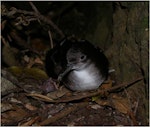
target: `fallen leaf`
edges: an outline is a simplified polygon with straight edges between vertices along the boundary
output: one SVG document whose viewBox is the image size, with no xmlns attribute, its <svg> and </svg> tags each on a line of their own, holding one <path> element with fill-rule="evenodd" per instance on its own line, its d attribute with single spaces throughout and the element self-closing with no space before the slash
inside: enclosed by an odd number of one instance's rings
<svg viewBox="0 0 150 127">
<path fill-rule="evenodd" d="M 8 103 L 3 103 L 2 101 L 1 106 L 1 112 L 5 112 L 6 111 L 14 109 L 13 108 L 13 106 L 12 105 Z"/>
<path fill-rule="evenodd" d="M 91 108 L 96 110 L 103 107 L 99 106 L 101 105 L 96 104 L 92 105 L 91 104 Z"/>
<path fill-rule="evenodd" d="M 37 110 L 37 107 L 34 106 L 29 103 L 28 103 L 24 105 L 28 110 L 32 111 Z"/>
<path fill-rule="evenodd" d="M 42 65 L 44 65 L 43 61 L 38 57 L 37 58 L 36 57 L 34 61 L 36 61 L 34 62 Z"/>
<path fill-rule="evenodd" d="M 64 87 L 62 88 L 52 92 L 48 93 L 47 96 L 53 99 L 57 99 L 61 97 L 70 92 L 67 88 Z"/>
<path fill-rule="evenodd" d="M 27 96 L 31 96 L 31 97 L 41 100 L 50 102 L 49 101 L 51 102 L 53 99 L 47 96 L 35 93 L 30 93 L 32 94 L 26 94 Z"/>
<path fill-rule="evenodd" d="M 20 124 L 19 126 L 30 126 L 35 123 L 39 118 L 40 120 L 40 117 L 38 116 L 35 117 L 30 119 L 30 120 Z"/>
<path fill-rule="evenodd" d="M 22 104 L 22 102 L 18 100 L 17 99 L 12 97 L 11 99 L 10 97 L 10 102 L 21 104 Z"/>
<path fill-rule="evenodd" d="M 127 98 L 120 97 L 116 95 L 115 94 L 112 98 L 112 105 L 114 105 L 115 109 L 122 113 L 127 114 L 131 109 L 130 110 L 130 105 Z"/>
<path fill-rule="evenodd" d="M 15 106 L 13 109 L 13 110 L 2 113 L 2 117 L 1 121 L 2 125 L 14 125 L 25 118 L 25 116 L 26 118 L 28 114 L 26 110 L 22 109 L 21 107 Z"/>
<path fill-rule="evenodd" d="M 112 87 L 112 80 L 108 79 L 108 81 L 106 81 L 100 86 L 102 90 L 103 89 L 108 89 Z"/>
<path fill-rule="evenodd" d="M 96 103 L 102 106 L 111 106 L 111 104 L 109 100 L 105 100 L 99 99 L 95 101 Z"/>
<path fill-rule="evenodd" d="M 44 93 L 52 92 L 57 90 L 58 89 L 58 85 L 56 81 L 51 78 L 49 78 L 49 79 L 44 81 L 42 85 L 39 86 L 39 88 L 43 90 Z"/>
</svg>

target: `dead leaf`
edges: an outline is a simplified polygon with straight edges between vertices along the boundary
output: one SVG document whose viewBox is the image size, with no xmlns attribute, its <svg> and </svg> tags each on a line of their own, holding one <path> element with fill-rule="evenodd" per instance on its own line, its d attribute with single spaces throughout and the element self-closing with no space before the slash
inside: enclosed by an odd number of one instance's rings
<svg viewBox="0 0 150 127">
<path fill-rule="evenodd" d="M 67 88 L 64 87 L 62 88 L 52 92 L 48 93 L 47 96 L 53 99 L 57 99 L 61 97 L 70 92 Z"/>
<path fill-rule="evenodd" d="M 44 81 L 42 85 L 39 86 L 40 89 L 43 90 L 44 93 L 52 92 L 57 90 L 58 88 L 58 83 L 56 82 L 57 81 L 51 78 L 49 78 L 49 79 Z"/>
<path fill-rule="evenodd" d="M 6 111 L 14 109 L 13 108 L 13 106 L 12 105 L 8 103 L 3 103 L 2 101 L 1 106 L 1 112 L 5 112 Z"/>
<path fill-rule="evenodd" d="M 50 100 L 50 103 L 53 99 L 48 97 L 48 96 L 43 95 L 35 93 L 30 93 L 32 94 L 25 94 L 28 96 L 32 96 L 34 98 L 45 101 L 49 102 Z"/>
<path fill-rule="evenodd" d="M 20 126 L 30 126 L 34 123 L 39 119 L 41 118 L 39 116 L 35 116 L 37 117 L 32 118 L 28 121 L 20 124 Z"/>
<path fill-rule="evenodd" d="M 95 101 L 96 103 L 102 106 L 111 106 L 110 101 L 109 100 L 105 100 L 99 99 Z"/>
<path fill-rule="evenodd" d="M 10 97 L 10 102 L 21 104 L 23 103 L 19 100 L 17 100 L 17 99 L 12 97 L 11 99 Z"/>
<path fill-rule="evenodd" d="M 104 92 L 101 93 L 101 97 L 107 97 L 109 94 L 110 93 L 104 90 L 111 89 L 112 87 L 112 81 L 113 80 L 109 79 L 103 83 L 100 87 L 100 89 L 104 91 Z M 98 99 L 95 98 L 91 98 L 96 101 Z M 97 97 L 98 97 L 98 96 L 97 95 Z"/>
<path fill-rule="evenodd" d="M 23 58 L 25 62 L 29 63 L 30 58 L 29 58 L 26 54 Z"/>
<path fill-rule="evenodd" d="M 27 68 L 31 68 L 35 63 L 34 58 L 29 58 L 29 61 L 27 65 Z"/>
<path fill-rule="evenodd" d="M 24 60 L 27 64 L 27 68 L 31 68 L 33 65 L 37 64 L 44 65 L 43 61 L 38 57 L 34 58 L 31 57 L 31 58 L 25 55 L 24 58 Z"/>
<path fill-rule="evenodd" d="M 92 105 L 91 104 L 91 108 L 96 110 L 103 107 L 99 106 L 101 105 L 96 104 Z"/>
<path fill-rule="evenodd" d="M 110 89 L 112 86 L 112 80 L 108 79 L 110 80 L 104 82 L 100 87 L 102 88 L 100 89 Z"/>
<path fill-rule="evenodd" d="M 36 57 L 34 61 L 36 61 L 34 62 L 42 65 L 44 65 L 43 61 L 38 57 L 37 58 Z"/>
<path fill-rule="evenodd" d="M 2 116 L 1 123 L 4 125 L 11 125 L 9 124 L 14 125 L 16 124 L 14 123 L 17 123 L 26 117 L 27 117 L 28 114 L 26 110 L 22 109 L 21 107 L 15 106 L 13 110 L 3 113 L 2 112 Z"/>
<path fill-rule="evenodd" d="M 127 98 L 120 97 L 116 95 L 113 96 L 111 102 L 112 100 L 112 105 L 114 105 L 115 109 L 116 109 L 120 112 L 126 114 L 130 111 L 131 111 L 130 106 L 130 105 Z"/>
<path fill-rule="evenodd" d="M 28 103 L 24 105 L 28 110 L 32 111 L 37 110 L 37 107 L 34 106 L 29 103 Z"/>
</svg>

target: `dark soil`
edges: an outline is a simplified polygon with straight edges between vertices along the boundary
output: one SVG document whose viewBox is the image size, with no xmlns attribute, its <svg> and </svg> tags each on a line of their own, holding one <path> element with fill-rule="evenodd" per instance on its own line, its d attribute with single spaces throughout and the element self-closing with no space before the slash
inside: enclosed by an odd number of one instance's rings
<svg viewBox="0 0 150 127">
<path fill-rule="evenodd" d="M 127 116 L 120 113 L 108 107 L 101 107 L 97 109 L 93 109 L 89 106 L 83 108 L 81 108 L 65 117 L 57 121 L 50 125 L 56 125 L 56 126 L 60 125 L 64 125 L 65 127 L 65 125 L 84 126 L 95 126 L 102 125 L 100 126 L 104 125 L 106 126 L 115 125 L 131 125 L 131 124 L 127 118 Z"/>
</svg>

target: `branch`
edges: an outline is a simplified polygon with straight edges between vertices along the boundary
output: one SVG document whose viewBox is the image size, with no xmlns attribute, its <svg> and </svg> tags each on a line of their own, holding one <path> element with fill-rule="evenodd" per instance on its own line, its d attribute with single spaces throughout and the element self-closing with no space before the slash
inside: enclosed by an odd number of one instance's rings
<svg viewBox="0 0 150 127">
<path fill-rule="evenodd" d="M 49 124 L 54 122 L 66 116 L 72 112 L 78 110 L 78 109 L 86 106 L 87 104 L 88 106 L 88 102 L 84 102 L 75 104 L 74 105 L 64 109 L 55 115 L 45 120 L 38 124 L 41 126 L 45 125 L 49 125 Z"/>
<path fill-rule="evenodd" d="M 40 13 L 34 4 L 30 1 L 29 2 L 29 3 L 34 11 L 38 14 L 40 14 Z"/>
<path fill-rule="evenodd" d="M 54 31 L 55 29 L 57 33 L 60 34 L 61 38 L 64 38 L 65 36 L 58 26 L 51 20 L 44 16 L 39 13 L 30 11 L 23 10 L 17 9 L 13 7 L 12 9 L 11 7 L 12 12 L 19 13 L 23 13 L 25 15 L 32 15 L 36 17 L 38 19 L 44 22 L 45 23 L 49 24 L 50 26 L 54 28 Z"/>
<path fill-rule="evenodd" d="M 53 42 L 51 32 L 49 29 L 48 31 L 50 42 L 50 47 L 51 49 L 55 46 L 53 46 Z"/>
</svg>

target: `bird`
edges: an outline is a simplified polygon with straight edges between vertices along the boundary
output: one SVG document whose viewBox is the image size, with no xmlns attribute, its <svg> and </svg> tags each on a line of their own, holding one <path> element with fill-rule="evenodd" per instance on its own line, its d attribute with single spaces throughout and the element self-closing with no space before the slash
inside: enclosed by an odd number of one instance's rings
<svg viewBox="0 0 150 127">
<path fill-rule="evenodd" d="M 107 58 L 101 50 L 93 45 L 92 43 L 86 40 L 76 40 L 72 41 L 68 40 L 65 40 L 59 47 L 55 52 L 55 53 L 50 56 L 52 56 L 56 55 L 58 60 L 58 56 L 60 57 L 57 63 L 60 67 L 61 68 L 57 74 L 55 74 L 55 79 L 57 76 L 57 80 L 64 84 L 67 88 L 73 91 L 85 91 L 94 90 L 96 89 L 107 79 L 108 75 L 108 69 L 109 63 Z M 53 63 L 57 61 L 55 60 L 50 60 L 54 62 Z"/>
<path fill-rule="evenodd" d="M 53 48 L 47 51 L 45 59 L 45 67 L 46 73 L 49 75 L 47 76 L 54 78 L 52 79 L 57 79 L 59 74 L 63 72 L 65 68 L 67 63 L 66 58 L 66 54 L 69 49 L 71 45 L 72 41 L 68 40 L 66 37 L 61 40 L 62 41 L 57 42 L 56 46 Z"/>
</svg>

